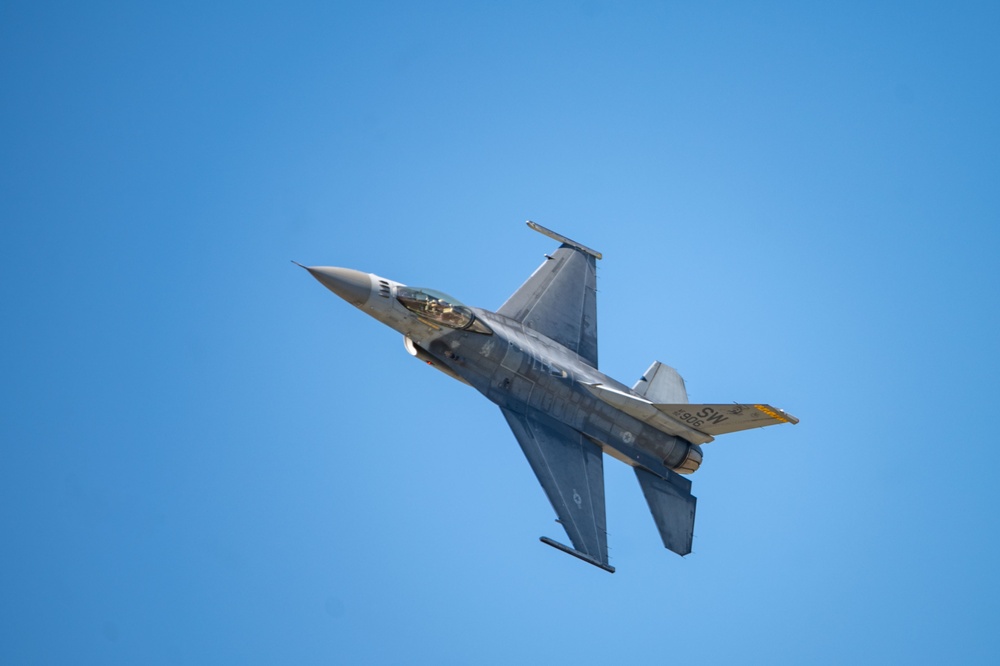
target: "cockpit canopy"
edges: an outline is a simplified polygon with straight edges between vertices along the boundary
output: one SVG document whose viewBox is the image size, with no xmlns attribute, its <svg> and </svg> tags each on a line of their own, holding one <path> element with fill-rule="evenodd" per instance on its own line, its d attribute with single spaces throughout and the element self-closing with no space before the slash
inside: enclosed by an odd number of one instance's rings
<svg viewBox="0 0 1000 666">
<path fill-rule="evenodd" d="M 397 287 L 396 298 L 406 308 L 426 320 L 451 328 L 490 334 L 493 332 L 481 322 L 477 320 L 471 309 L 449 295 L 434 290 L 402 286 Z"/>
</svg>

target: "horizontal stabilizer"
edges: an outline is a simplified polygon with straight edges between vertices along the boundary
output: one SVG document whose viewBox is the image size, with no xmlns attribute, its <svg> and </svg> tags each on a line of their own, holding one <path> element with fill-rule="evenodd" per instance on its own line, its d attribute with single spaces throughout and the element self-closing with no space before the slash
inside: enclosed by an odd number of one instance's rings
<svg viewBox="0 0 1000 666">
<path fill-rule="evenodd" d="M 693 534 L 696 506 L 696 499 L 690 492 L 690 481 L 672 472 L 667 480 L 636 466 L 634 470 L 659 532 L 666 548 L 682 556 L 689 554 L 692 548 Z"/>
<path fill-rule="evenodd" d="M 681 437 L 692 443 L 699 444 L 711 442 L 714 438 L 669 416 L 650 401 L 604 385 L 583 383 L 583 386 L 595 396 L 613 406 L 665 433 Z"/>
<path fill-rule="evenodd" d="M 713 441 L 715 435 L 723 434 L 781 423 L 798 423 L 799 419 L 779 409 L 763 404 L 655 404 L 648 400 L 617 389 L 600 384 L 582 383 L 584 387 L 596 397 L 663 432 L 683 438 L 692 443 L 703 444 Z"/>
<path fill-rule="evenodd" d="M 675 369 L 656 360 L 633 387 L 634 391 L 653 403 L 678 404 L 688 402 L 688 396 L 683 379 Z"/>
<path fill-rule="evenodd" d="M 674 420 L 680 422 L 709 435 L 718 435 L 782 423 L 798 424 L 799 419 L 779 409 L 763 404 L 659 404 L 654 406 Z"/>
</svg>

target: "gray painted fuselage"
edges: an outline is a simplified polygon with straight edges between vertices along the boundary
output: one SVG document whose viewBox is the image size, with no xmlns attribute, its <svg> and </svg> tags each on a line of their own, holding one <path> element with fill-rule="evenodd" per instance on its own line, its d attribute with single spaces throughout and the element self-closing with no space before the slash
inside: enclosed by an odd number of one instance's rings
<svg viewBox="0 0 1000 666">
<path fill-rule="evenodd" d="M 634 391 L 597 370 L 572 351 L 520 322 L 480 308 L 470 308 L 477 319 L 491 330 L 491 334 L 445 328 L 421 318 L 401 305 L 396 296 L 401 284 L 378 276 L 345 269 L 308 268 L 319 281 L 363 311 L 402 333 L 409 340 L 408 349 L 438 369 L 470 385 L 500 407 L 528 415 L 542 413 L 581 433 L 601 446 L 604 452 L 628 464 L 641 466 L 658 473 L 679 468 L 696 445 L 658 430 L 592 395 L 585 384 L 600 384 L 634 395 Z M 343 286 L 344 280 L 353 280 L 356 286 L 348 293 Z M 371 284 L 365 295 L 365 282 Z"/>
<path fill-rule="evenodd" d="M 601 445 L 605 452 L 625 462 L 653 469 L 660 468 L 675 469 L 684 461 L 691 445 L 682 439 L 659 431 L 592 395 L 583 384 L 600 384 L 630 393 L 631 389 L 607 376 L 583 361 L 575 354 L 534 330 L 500 315 L 477 309 L 475 313 L 493 329 L 493 336 L 454 331 L 426 341 L 429 353 L 499 406 L 528 414 L 540 412 L 580 432 Z"/>
<path fill-rule="evenodd" d="M 561 244 L 496 312 L 466 306 L 448 295 L 429 289 L 416 288 L 352 269 L 328 267 L 305 267 L 317 280 L 346 301 L 403 334 L 406 351 L 453 378 L 470 385 L 498 405 L 573 546 L 542 536 L 541 542 L 612 573 L 607 543 L 603 464 L 604 453 L 632 466 L 665 548 L 681 556 L 691 553 L 697 500 L 685 475 L 697 471 L 703 458 L 700 444 L 713 441 L 716 435 L 781 423 L 797 423 L 798 419 L 768 404 L 690 404 L 680 373 L 656 360 L 631 389 L 598 371 L 596 263 L 602 254 L 530 221 L 528 226 Z"/>
</svg>

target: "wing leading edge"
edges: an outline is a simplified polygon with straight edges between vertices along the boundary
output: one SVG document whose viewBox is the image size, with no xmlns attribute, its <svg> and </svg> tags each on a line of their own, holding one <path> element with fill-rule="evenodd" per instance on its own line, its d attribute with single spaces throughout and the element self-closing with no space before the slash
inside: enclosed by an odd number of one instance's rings
<svg viewBox="0 0 1000 666">
<path fill-rule="evenodd" d="M 543 542 L 612 573 L 615 569 L 609 565 L 607 543 L 602 451 L 598 446 L 573 429 L 541 415 L 528 416 L 501 407 L 504 415 L 534 472 L 550 501 L 574 548 L 570 548 L 546 537 L 540 538 Z"/>
<path fill-rule="evenodd" d="M 532 228 L 563 243 L 499 309 L 498 313 L 523 323 L 527 327 L 536 330 L 575 352 L 592 366 L 597 367 L 596 259 L 600 258 L 601 254 L 529 221 Z"/>
</svg>

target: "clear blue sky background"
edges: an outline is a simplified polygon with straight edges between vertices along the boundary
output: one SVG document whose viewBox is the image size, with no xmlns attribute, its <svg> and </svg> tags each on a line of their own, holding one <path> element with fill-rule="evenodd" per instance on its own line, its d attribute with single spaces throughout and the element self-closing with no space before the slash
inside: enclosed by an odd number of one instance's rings
<svg viewBox="0 0 1000 666">
<path fill-rule="evenodd" d="M 1000 8 L 994 3 L 592 2 L 480 3 L 3 3 L 0 7 L 0 532 L 0 662 L 6 664 L 655 663 L 996 663 L 1000 652 L 997 399 L 1000 220 Z M 398 335 L 334 297 L 288 260 L 358 268 L 495 309 L 556 245 L 522 225 L 530 217 L 606 254 L 599 267 L 601 369 L 629 384 L 656 358 L 681 370 L 694 402 L 767 401 L 801 417 L 802 423 L 727 436 L 706 447 L 706 463 L 692 479 L 699 504 L 693 555 L 682 559 L 664 550 L 632 473 L 612 459 L 605 466 L 613 576 L 543 546 L 537 536 L 565 537 L 499 411 L 478 394 L 408 357 Z M 419 425 L 425 410 L 445 410 L 450 426 L 435 432 Z"/>
</svg>

